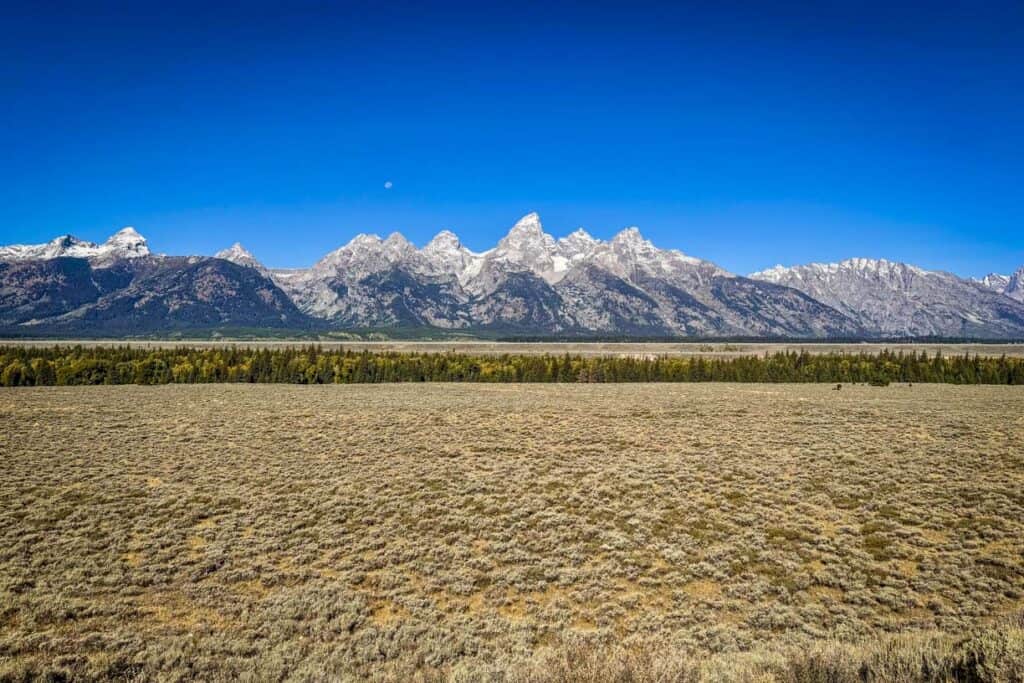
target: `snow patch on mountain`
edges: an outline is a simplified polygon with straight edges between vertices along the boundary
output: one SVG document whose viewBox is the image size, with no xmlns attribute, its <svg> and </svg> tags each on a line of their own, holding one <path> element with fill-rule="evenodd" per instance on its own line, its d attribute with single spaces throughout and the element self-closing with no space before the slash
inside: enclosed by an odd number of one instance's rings
<svg viewBox="0 0 1024 683">
<path fill-rule="evenodd" d="M 985 288 L 1005 295 L 1017 301 L 1024 302 L 1024 265 L 1011 275 L 1004 275 L 996 273 L 991 273 L 975 281 Z"/>
<path fill-rule="evenodd" d="M 81 240 L 69 234 L 58 237 L 47 243 L 32 245 L 13 245 L 0 247 L 0 261 L 43 260 L 64 257 L 88 259 L 97 265 L 105 265 L 117 260 L 150 256 L 147 240 L 132 227 L 124 227 L 101 244 Z"/>
<path fill-rule="evenodd" d="M 1000 293 L 1004 292 L 1010 281 L 1010 276 L 996 273 L 990 273 L 981 278 L 973 278 L 974 281 L 987 289 Z"/>
<path fill-rule="evenodd" d="M 241 266 L 254 269 L 266 277 L 272 277 L 271 271 L 264 266 L 251 252 L 246 249 L 237 241 L 230 247 L 220 251 L 215 254 L 215 258 L 226 260 Z"/>
</svg>

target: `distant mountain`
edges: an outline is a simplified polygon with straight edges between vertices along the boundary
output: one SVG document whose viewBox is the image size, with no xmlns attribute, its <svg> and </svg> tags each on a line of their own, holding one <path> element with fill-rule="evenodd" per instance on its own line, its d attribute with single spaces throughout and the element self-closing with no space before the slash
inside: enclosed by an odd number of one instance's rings
<svg viewBox="0 0 1024 683">
<path fill-rule="evenodd" d="M 117 233 L 103 245 L 96 245 L 68 236 L 37 247 L 8 247 L 0 252 L 0 333 L 24 335 L 52 335 L 117 336 L 207 330 L 254 328 L 301 329 L 317 325 L 293 304 L 274 282 L 254 268 L 246 268 L 223 259 L 203 257 L 172 257 L 150 254 L 144 239 L 130 228 Z"/>
<path fill-rule="evenodd" d="M 101 335 L 158 334 L 177 331 L 253 328 L 300 330 L 392 328 L 450 330 L 570 336 L 724 336 L 812 338 L 900 336 L 1024 338 L 1023 272 L 976 281 L 882 260 L 853 259 L 839 263 L 773 268 L 744 278 L 678 250 L 658 249 L 633 226 L 606 240 L 595 239 L 581 228 L 559 240 L 544 231 L 538 214 L 532 213 L 517 221 L 495 247 L 479 253 L 466 248 L 452 231 L 443 230 L 420 249 L 396 232 L 385 238 L 362 233 L 305 269 L 268 269 L 238 242 L 212 257 L 177 257 L 152 254 L 140 234 L 127 227 L 99 245 L 67 235 L 43 245 L 0 247 L 0 332 L 6 334 Z"/>
<path fill-rule="evenodd" d="M 275 279 L 305 313 L 344 327 L 427 326 L 451 329 L 495 329 L 535 333 L 594 334 L 801 336 L 852 336 L 864 332 L 853 320 L 801 293 L 732 275 L 714 264 L 675 251 L 657 249 L 634 228 L 625 229 L 608 242 L 595 239 L 581 229 L 558 241 L 544 231 L 538 214 L 529 214 L 517 222 L 494 248 L 478 254 L 464 247 L 453 233 L 444 230 L 420 250 L 396 233 L 384 239 L 374 235 L 361 235 L 326 256 L 308 270 L 273 272 Z"/>
<path fill-rule="evenodd" d="M 911 265 L 879 259 L 853 258 L 838 263 L 816 264 L 788 267 L 779 266 L 752 274 L 751 278 L 794 288 L 840 311 L 873 333 L 886 336 L 922 336 L 1012 338 L 1024 338 L 1024 307 L 1020 302 L 977 281 L 963 279 L 946 272 L 925 270 Z"/>
<path fill-rule="evenodd" d="M 1004 275 L 991 273 L 976 281 L 987 289 L 1006 295 L 1018 301 L 1024 302 L 1024 265 L 1011 275 Z"/>
<path fill-rule="evenodd" d="M 95 264 L 105 264 L 121 259 L 128 259 L 149 256 L 150 252 L 146 241 L 133 227 L 126 227 L 114 234 L 103 245 L 81 240 L 71 235 L 64 235 L 44 244 L 32 245 L 13 245 L 0 247 L 0 261 L 19 261 L 49 259 L 67 257 L 88 259 Z"/>
</svg>

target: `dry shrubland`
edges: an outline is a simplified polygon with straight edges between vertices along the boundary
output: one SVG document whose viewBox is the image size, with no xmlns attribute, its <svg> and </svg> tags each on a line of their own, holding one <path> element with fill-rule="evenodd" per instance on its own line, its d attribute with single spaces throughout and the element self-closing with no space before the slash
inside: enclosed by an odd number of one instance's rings
<svg viewBox="0 0 1024 683">
<path fill-rule="evenodd" d="M 558 681 L 773 680 L 1021 680 L 1024 638 L 1017 614 L 1024 606 L 1024 390 L 1010 387 L 784 385 L 427 385 L 333 386 L 240 385 L 51 387 L 0 390 L 0 679 L 305 680 L 329 679 Z"/>
</svg>

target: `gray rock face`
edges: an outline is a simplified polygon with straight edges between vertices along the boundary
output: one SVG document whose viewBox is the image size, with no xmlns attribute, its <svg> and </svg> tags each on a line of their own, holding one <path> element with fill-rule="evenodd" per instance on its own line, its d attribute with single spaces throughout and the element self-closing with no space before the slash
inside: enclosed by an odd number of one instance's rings
<svg viewBox="0 0 1024 683">
<path fill-rule="evenodd" d="M 788 268 L 779 266 L 753 274 L 751 278 L 794 288 L 852 318 L 871 334 L 890 336 L 928 336 L 990 338 L 1019 338 L 1024 336 L 1024 306 L 1010 296 L 997 292 L 976 281 L 967 280 L 945 272 L 925 270 L 911 265 L 883 260 L 857 258 L 830 264 L 810 264 Z"/>
</svg>

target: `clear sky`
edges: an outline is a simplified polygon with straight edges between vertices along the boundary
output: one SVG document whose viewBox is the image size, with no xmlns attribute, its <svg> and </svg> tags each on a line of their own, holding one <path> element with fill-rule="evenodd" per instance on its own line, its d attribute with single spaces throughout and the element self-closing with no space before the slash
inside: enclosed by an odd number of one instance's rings
<svg viewBox="0 0 1024 683">
<path fill-rule="evenodd" d="M 123 225 L 135 225 L 159 252 L 212 253 L 238 239 L 270 266 L 304 266 L 359 233 L 400 231 L 420 245 L 442 228 L 454 229 L 472 249 L 488 248 L 524 213 L 539 211 L 548 231 L 560 237 L 581 225 L 603 239 L 632 224 L 660 246 L 678 248 L 742 274 L 771 265 L 879 256 L 974 276 L 1024 265 L 1024 2 L 913 3 L 591 2 L 402 2 L 237 4 L 208 2 L 4 3 L 0 31 L 0 242 L 38 242 L 66 232 L 97 241 Z"/>
</svg>

